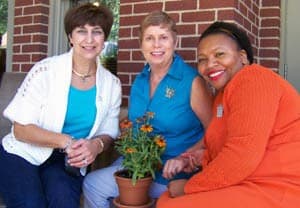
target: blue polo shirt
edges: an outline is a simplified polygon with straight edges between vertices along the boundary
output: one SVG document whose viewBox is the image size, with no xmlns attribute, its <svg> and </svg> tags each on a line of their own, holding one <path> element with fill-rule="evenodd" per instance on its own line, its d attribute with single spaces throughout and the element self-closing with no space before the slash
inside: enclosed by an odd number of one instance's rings
<svg viewBox="0 0 300 208">
<path fill-rule="evenodd" d="M 193 145 L 202 138 L 204 129 L 200 121 L 192 109 L 190 103 L 192 84 L 193 80 L 199 75 L 197 70 L 185 63 L 179 55 L 175 55 L 171 66 L 168 72 L 158 85 L 154 93 L 152 98 L 150 98 L 150 67 L 147 63 L 142 71 L 136 78 L 131 88 L 129 110 L 128 114 L 130 120 L 134 122 L 138 118 L 142 116 L 147 112 L 154 112 L 154 118 L 150 121 L 154 128 L 153 133 L 163 135 L 163 136 L 167 143 L 166 150 L 162 156 L 163 164 L 168 160 L 177 156 Z M 162 184 L 167 184 L 169 181 L 162 177 L 161 171 L 157 172 L 155 181 Z M 187 178 L 187 174 L 181 174 L 175 177 L 178 178 Z"/>
</svg>

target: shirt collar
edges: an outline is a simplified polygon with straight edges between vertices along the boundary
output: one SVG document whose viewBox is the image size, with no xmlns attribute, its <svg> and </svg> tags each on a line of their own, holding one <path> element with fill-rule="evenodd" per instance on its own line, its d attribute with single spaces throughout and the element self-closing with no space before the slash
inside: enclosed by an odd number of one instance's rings
<svg viewBox="0 0 300 208">
<path fill-rule="evenodd" d="M 175 79 L 179 79 L 178 80 L 182 79 L 183 69 L 183 65 L 184 63 L 182 59 L 179 55 L 175 53 L 173 57 L 173 60 L 170 68 L 167 73 L 167 76 L 169 76 Z M 147 63 L 144 67 L 141 73 L 144 76 L 149 77 L 150 75 L 151 69 L 149 64 Z"/>
</svg>

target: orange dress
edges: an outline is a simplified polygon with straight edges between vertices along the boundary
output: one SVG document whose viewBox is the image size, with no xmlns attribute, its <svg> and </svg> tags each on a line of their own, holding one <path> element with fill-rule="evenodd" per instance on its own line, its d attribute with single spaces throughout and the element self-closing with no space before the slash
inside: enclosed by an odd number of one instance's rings
<svg viewBox="0 0 300 208">
<path fill-rule="evenodd" d="M 278 75 L 272 71 L 256 64 L 252 64 L 243 68 L 233 77 L 224 90 L 217 95 L 214 104 L 214 117 L 206 132 L 205 143 L 207 148 L 203 161 L 203 170 L 192 177 L 184 187 L 185 195 L 171 199 L 166 191 L 157 202 L 157 208 L 268 208 L 300 208 L 300 98 L 298 92 L 288 83 Z"/>
</svg>

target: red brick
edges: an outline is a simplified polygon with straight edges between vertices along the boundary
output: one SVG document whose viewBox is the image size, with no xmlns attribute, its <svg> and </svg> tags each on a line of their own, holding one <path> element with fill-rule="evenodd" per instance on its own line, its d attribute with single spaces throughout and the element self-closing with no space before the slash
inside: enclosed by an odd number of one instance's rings
<svg viewBox="0 0 300 208">
<path fill-rule="evenodd" d="M 33 22 L 33 17 L 31 16 L 18 16 L 20 17 L 15 17 L 14 20 L 14 24 L 17 25 L 32 24 Z"/>
<path fill-rule="evenodd" d="M 275 27 L 273 26 L 278 27 L 280 26 L 280 19 L 278 18 L 274 19 L 276 18 L 269 18 L 267 19 L 262 19 L 261 21 L 261 25 L 262 27 L 266 27 L 270 26 L 268 27 Z"/>
<path fill-rule="evenodd" d="M 245 16 L 247 16 L 247 13 L 248 9 L 243 3 L 239 2 L 238 7 L 238 9 L 241 14 Z"/>
<path fill-rule="evenodd" d="M 125 26 L 131 25 L 129 26 L 135 25 L 139 25 L 146 15 L 137 15 L 135 16 L 126 16 L 120 17 L 120 25 Z"/>
<path fill-rule="evenodd" d="M 256 25 L 252 24 L 251 31 L 253 34 L 258 34 L 258 27 Z"/>
<path fill-rule="evenodd" d="M 128 107 L 128 97 L 123 96 L 122 98 L 122 102 L 121 106 L 124 107 Z"/>
<path fill-rule="evenodd" d="M 37 15 L 35 16 L 34 17 L 34 23 L 38 23 L 47 24 L 49 23 L 48 19 L 49 21 L 49 17 L 47 16 L 41 15 Z"/>
<path fill-rule="evenodd" d="M 14 35 L 22 34 L 21 33 L 21 27 L 17 26 L 15 26 L 14 29 Z"/>
<path fill-rule="evenodd" d="M 29 72 L 33 65 L 34 64 L 21 64 L 21 71 L 24 72 Z"/>
<path fill-rule="evenodd" d="M 131 86 L 126 85 L 128 86 L 122 85 L 122 94 L 125 95 L 129 95 L 130 93 Z"/>
<path fill-rule="evenodd" d="M 278 39 L 273 38 L 269 39 L 263 39 L 259 42 L 262 42 L 260 43 L 260 47 L 278 47 L 280 44 L 280 40 Z"/>
<path fill-rule="evenodd" d="M 119 28 L 119 36 L 123 38 L 127 37 L 131 37 L 131 28 Z"/>
<path fill-rule="evenodd" d="M 25 53 L 30 53 L 34 52 L 47 53 L 47 47 L 46 45 L 36 44 L 33 44 L 29 45 L 22 45 L 22 52 Z"/>
<path fill-rule="evenodd" d="M 175 1 L 170 1 L 165 3 L 165 11 L 178 11 L 189 10 L 193 10 L 197 9 L 197 1 L 195 0 L 182 0 L 178 1 L 179 0 Z"/>
<path fill-rule="evenodd" d="M 130 60 L 130 51 L 120 51 L 119 49 L 118 54 L 118 60 L 122 60 L 120 61 L 125 60 Z"/>
<path fill-rule="evenodd" d="M 215 11 L 198 11 L 196 12 L 187 12 L 182 14 L 182 21 L 185 22 L 191 22 L 208 21 L 214 21 Z"/>
<path fill-rule="evenodd" d="M 262 6 L 265 6 L 263 7 L 268 6 L 273 6 L 271 7 L 276 6 L 280 6 L 280 0 L 262 0 Z"/>
<path fill-rule="evenodd" d="M 196 25 L 194 24 L 184 24 L 182 25 L 177 25 L 178 34 L 180 35 L 184 35 L 186 34 L 188 35 L 197 33 L 196 32 Z"/>
<path fill-rule="evenodd" d="M 217 11 L 218 20 L 222 20 L 223 21 L 227 20 L 231 20 L 235 19 L 236 12 L 234 10 L 230 9 L 228 10 L 221 10 Z"/>
<path fill-rule="evenodd" d="M 129 62 L 127 63 L 118 63 L 118 72 L 123 72 L 138 73 L 141 71 L 144 65 L 144 63 L 135 63 Z"/>
<path fill-rule="evenodd" d="M 138 39 L 130 39 L 128 40 L 119 40 L 119 48 L 126 49 L 139 48 L 139 43 Z"/>
<path fill-rule="evenodd" d="M 13 62 L 26 62 L 30 61 L 30 55 L 26 54 L 28 55 L 23 54 L 19 55 L 21 54 L 14 54 L 13 57 Z"/>
<path fill-rule="evenodd" d="M 48 27 L 45 25 L 36 24 L 34 25 L 30 25 L 26 26 L 28 25 L 23 26 L 23 32 L 24 34 L 28 33 L 29 34 L 34 33 L 38 33 L 38 32 L 46 34 L 48 34 Z"/>
<path fill-rule="evenodd" d="M 262 57 L 266 58 L 268 57 L 270 58 L 275 57 L 279 57 L 280 53 L 279 55 L 279 50 L 271 49 L 260 49 L 259 52 L 260 53 L 259 56 Z"/>
<path fill-rule="evenodd" d="M 185 50 L 187 49 L 183 50 L 177 50 L 178 54 L 180 54 L 185 61 L 195 61 L 196 59 L 196 51 L 197 45 L 195 45 L 195 50 Z"/>
<path fill-rule="evenodd" d="M 21 67 L 20 64 L 13 63 L 12 66 L 12 71 L 15 72 L 20 72 L 21 71 Z"/>
<path fill-rule="evenodd" d="M 182 37 L 181 40 L 181 46 L 182 48 L 193 47 L 197 47 L 197 46 L 199 39 L 200 36 L 196 36 L 198 37 Z"/>
<path fill-rule="evenodd" d="M 120 8 L 120 13 L 123 15 L 127 15 L 130 14 L 128 15 L 132 14 L 133 9 L 131 8 L 133 8 L 132 5 L 122 5 L 121 3 Z"/>
<path fill-rule="evenodd" d="M 42 4 L 49 5 L 49 0 L 35 0 L 35 4 Z"/>
<path fill-rule="evenodd" d="M 22 14 L 23 9 L 21 8 L 15 8 L 14 12 L 14 16 L 17 17 L 17 16 L 21 16 Z"/>
<path fill-rule="evenodd" d="M 236 3 L 236 0 L 201 0 L 200 3 L 200 9 L 204 9 L 217 8 L 234 7 L 235 7 Z"/>
<path fill-rule="evenodd" d="M 175 12 L 171 13 L 173 12 L 168 12 L 168 14 L 177 24 L 179 22 L 179 18 L 180 18 L 179 14 L 177 12 L 173 13 Z"/>
<path fill-rule="evenodd" d="M 24 15 L 40 14 L 44 14 L 49 15 L 49 8 L 44 6 L 35 6 L 37 5 L 30 7 L 25 7 L 24 10 Z"/>
<path fill-rule="evenodd" d="M 210 23 L 203 23 L 199 25 L 198 28 L 199 29 L 198 34 L 202 34 L 210 25 Z M 212 21 L 211 23 L 213 23 Z"/>
<path fill-rule="evenodd" d="M 163 3 L 161 2 L 154 1 L 150 2 L 147 2 L 146 6 L 145 4 L 134 4 L 133 7 L 133 12 L 134 14 L 143 13 L 148 13 L 155 10 L 162 10 L 163 8 Z"/>
<path fill-rule="evenodd" d="M 244 29 L 244 30 L 248 30 L 246 31 L 251 32 L 251 25 L 252 25 L 250 21 L 249 23 L 249 20 L 245 18 L 244 21 L 244 25 L 243 23 Z"/>
<path fill-rule="evenodd" d="M 280 33 L 279 28 L 277 29 L 272 29 L 274 28 L 270 29 L 266 28 L 267 29 L 261 29 L 260 32 L 260 37 L 279 37 Z"/>
<path fill-rule="evenodd" d="M 132 29 L 132 36 L 135 37 L 139 38 L 140 34 L 140 27 L 138 26 L 134 27 Z"/>
<path fill-rule="evenodd" d="M 32 38 L 32 42 L 35 43 L 48 43 L 48 35 L 44 34 L 46 35 L 39 34 L 35 34 L 37 35 L 33 35 Z"/>
<path fill-rule="evenodd" d="M 122 84 L 130 84 L 129 81 L 129 75 L 127 74 L 128 75 L 118 74 L 118 76 Z"/>
<path fill-rule="evenodd" d="M 279 61 L 277 60 L 267 60 L 261 59 L 259 63 L 264 66 L 270 68 L 279 68 Z"/>
<path fill-rule="evenodd" d="M 33 0 L 15 0 L 15 5 L 13 6 L 17 7 L 24 6 L 33 5 Z"/>
<path fill-rule="evenodd" d="M 37 62 L 47 57 L 46 56 L 45 54 L 32 54 L 32 60 L 31 58 L 32 62 Z"/>
<path fill-rule="evenodd" d="M 249 20 L 255 24 L 256 24 L 256 18 L 257 18 L 253 12 L 249 11 L 248 12 L 248 16 Z"/>
<path fill-rule="evenodd" d="M 129 3 L 142 2 L 146 2 L 143 0 L 120 0 L 121 5 L 122 4 Z"/>
<path fill-rule="evenodd" d="M 280 15 L 280 9 L 278 8 L 262 8 L 260 11 L 261 18 L 262 17 L 279 17 Z"/>
<path fill-rule="evenodd" d="M 14 36 L 13 39 L 14 44 L 21 43 L 27 43 L 31 42 L 31 35 L 23 35 L 19 36 Z"/>
<path fill-rule="evenodd" d="M 21 51 L 21 46 L 19 45 L 13 45 L 13 53 L 16 54 L 20 53 Z"/>
<path fill-rule="evenodd" d="M 252 10 L 254 14 L 259 15 L 260 10 L 258 6 L 257 5 L 253 5 Z"/>
<path fill-rule="evenodd" d="M 143 55 L 140 50 L 136 51 L 132 51 L 132 60 L 135 61 L 144 61 L 145 60 Z"/>
</svg>

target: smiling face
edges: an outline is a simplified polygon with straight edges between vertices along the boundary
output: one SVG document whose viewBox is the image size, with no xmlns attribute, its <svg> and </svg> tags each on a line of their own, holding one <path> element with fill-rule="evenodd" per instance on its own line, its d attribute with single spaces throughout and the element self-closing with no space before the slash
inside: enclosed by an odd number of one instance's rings
<svg viewBox="0 0 300 208">
<path fill-rule="evenodd" d="M 201 40 L 198 46 L 198 70 L 203 76 L 212 86 L 218 90 L 223 89 L 232 78 L 243 66 L 243 65 L 248 64 L 247 55 L 245 51 L 240 49 L 235 41 L 231 38 L 224 34 L 221 33 L 217 34 L 213 34 L 209 35 Z"/>
<path fill-rule="evenodd" d="M 69 36 L 70 43 L 73 45 L 74 55 L 76 57 L 85 59 L 90 60 L 94 60 L 98 57 L 102 50 L 104 45 L 105 34 L 100 26 L 91 26 L 87 24 L 83 26 L 76 27 Z"/>
<path fill-rule="evenodd" d="M 145 29 L 143 33 L 143 35 L 141 39 L 141 49 L 144 56 L 147 62 L 150 64 L 151 68 L 160 68 L 164 69 L 169 67 L 172 62 L 175 49 L 177 42 L 177 40 L 173 37 L 175 37 L 168 27 L 164 27 L 160 26 L 150 26 Z"/>
</svg>

